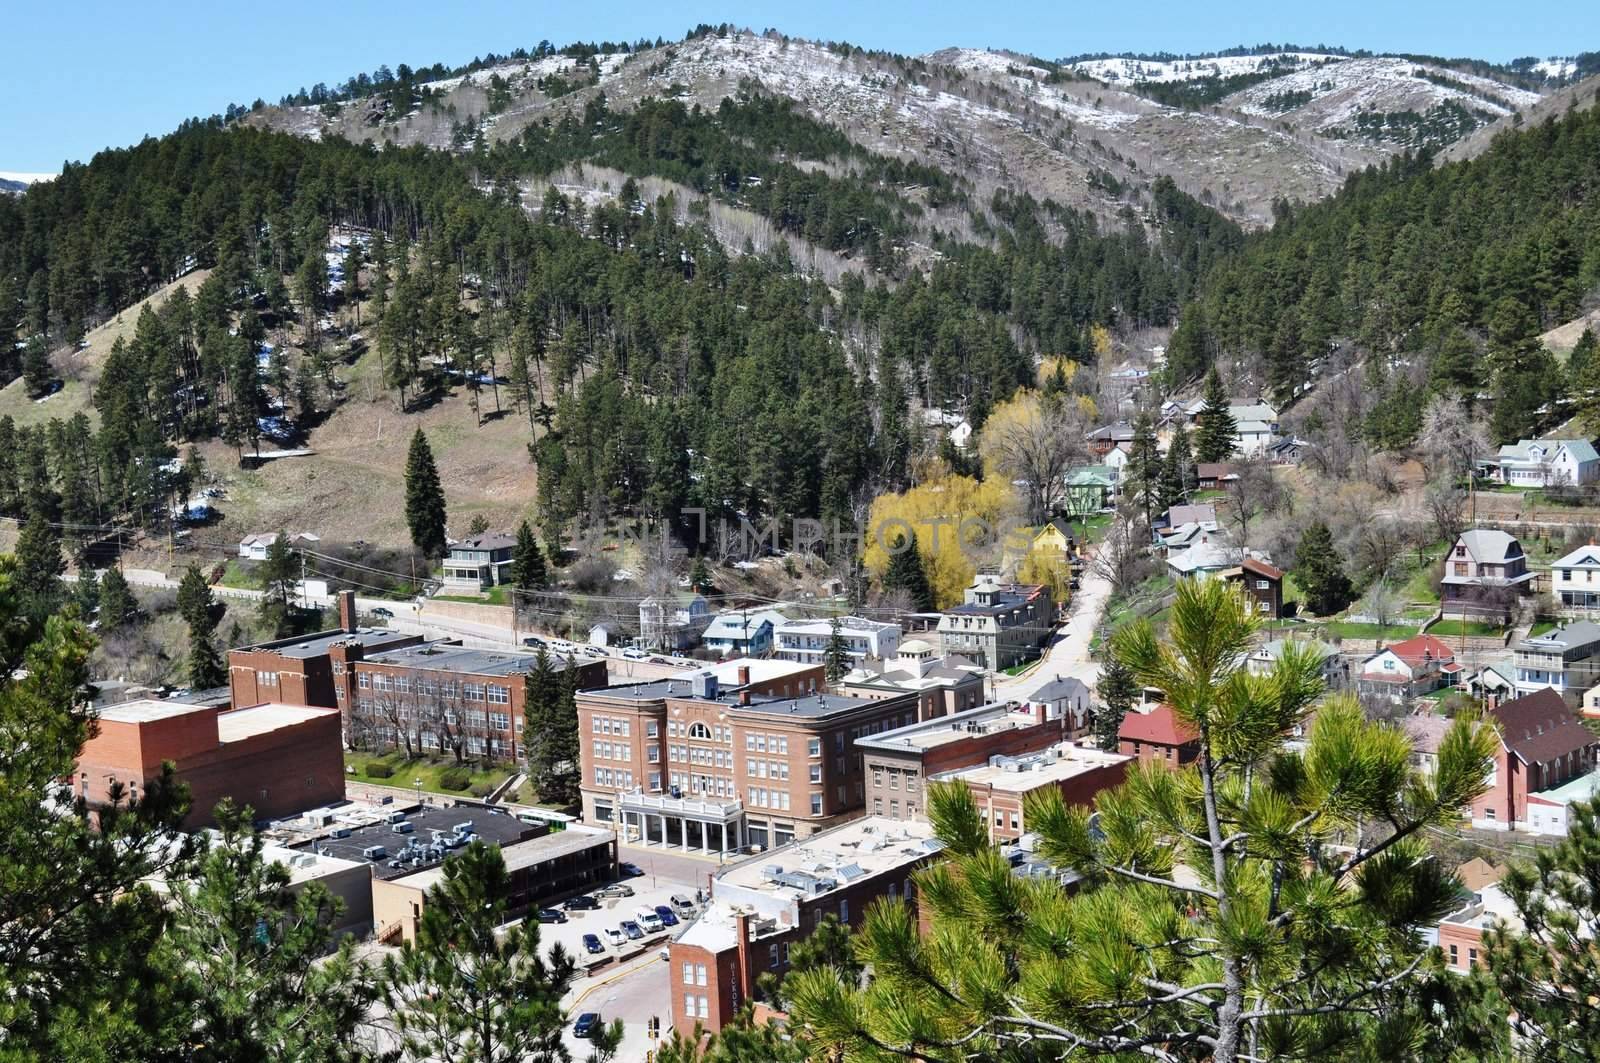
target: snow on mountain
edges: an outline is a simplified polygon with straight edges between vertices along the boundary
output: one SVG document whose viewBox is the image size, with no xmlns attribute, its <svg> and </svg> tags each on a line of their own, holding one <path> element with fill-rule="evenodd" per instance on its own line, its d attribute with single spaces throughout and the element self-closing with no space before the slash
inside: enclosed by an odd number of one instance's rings
<svg viewBox="0 0 1600 1063">
<path fill-rule="evenodd" d="M 1534 64 L 1531 70 L 1549 79 L 1555 80 L 1569 77 L 1577 71 L 1577 64 L 1575 60 L 1570 58 L 1554 58 L 1543 60 Z"/>
<path fill-rule="evenodd" d="M 1308 52 L 1282 52 L 1268 54 L 1175 59 L 1169 61 L 1115 57 L 1080 61 L 1071 65 L 1077 72 L 1109 84 L 1188 81 L 1212 77 L 1228 77 L 1256 73 L 1264 69 L 1289 68 L 1344 61 L 1344 57 L 1335 54 Z"/>
<path fill-rule="evenodd" d="M 1494 80 L 1454 70 L 1392 57 L 1350 59 L 1318 68 L 1301 69 L 1251 86 L 1226 98 L 1223 103 L 1246 114 L 1278 118 L 1289 117 L 1295 124 L 1328 135 L 1352 135 L 1354 122 L 1363 114 L 1414 112 L 1421 116 L 1440 104 L 1456 104 L 1489 121 L 1530 107 L 1540 99 L 1539 94 Z"/>
<path fill-rule="evenodd" d="M 1005 75 L 1016 69 L 1040 77 L 1046 76 L 1050 71 L 1031 63 L 1027 58 L 1006 52 L 967 48 L 946 48 L 920 57 L 926 62 L 969 71 Z"/>
</svg>

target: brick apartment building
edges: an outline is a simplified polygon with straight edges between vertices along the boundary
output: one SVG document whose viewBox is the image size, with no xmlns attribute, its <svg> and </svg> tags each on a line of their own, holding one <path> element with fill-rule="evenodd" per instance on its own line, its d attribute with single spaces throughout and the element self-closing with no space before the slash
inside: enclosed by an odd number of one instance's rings
<svg viewBox="0 0 1600 1063">
<path fill-rule="evenodd" d="M 381 748 L 403 745 L 401 728 L 411 737 L 413 744 L 431 752 L 459 747 L 469 756 L 512 761 L 522 758 L 527 676 L 537 668 L 537 654 L 466 648 L 452 641 L 433 641 L 366 654 L 364 647 L 339 664 L 353 677 L 354 697 L 341 699 L 350 739 L 364 748 L 371 745 Z M 603 686 L 609 681 L 605 659 L 547 657 L 547 662 L 558 674 L 574 668 L 578 688 Z"/>
<path fill-rule="evenodd" d="M 843 678 L 839 688 L 846 695 L 876 700 L 900 697 L 910 692 L 917 695 L 917 720 L 924 720 L 944 716 L 979 706 L 984 700 L 985 671 L 982 667 L 959 655 L 938 655 L 934 645 L 922 639 L 911 639 L 899 644 L 896 657 L 886 660 L 863 660 Z"/>
<path fill-rule="evenodd" d="M 858 739 L 867 778 L 867 813 L 909 820 L 924 819 L 926 786 L 929 781 L 960 781 L 972 790 L 996 840 L 1013 840 L 1025 830 L 1021 805 L 1029 791 L 1054 786 L 1072 804 L 1090 804 L 1099 791 L 1122 783 L 1129 756 L 1080 747 L 1066 741 L 1072 716 L 1065 714 L 1047 717 L 1048 703 L 1040 702 L 1028 707 L 996 704 Z"/>
<path fill-rule="evenodd" d="M 231 649 L 228 653 L 229 683 L 233 706 L 246 707 L 267 703 L 340 709 L 347 713 L 353 698 L 354 676 L 347 663 L 379 651 L 415 645 L 423 641 L 421 635 L 409 635 L 381 628 L 362 628 L 357 624 L 354 593 L 342 592 L 338 598 L 340 627 L 330 631 Z"/>
<path fill-rule="evenodd" d="M 1537 830 L 1529 800 L 1593 771 L 1600 756 L 1600 740 L 1579 722 L 1575 713 L 1557 690 L 1547 688 L 1500 704 L 1488 714 L 1499 738 L 1489 789 L 1472 802 L 1472 820 L 1474 827 L 1507 830 Z"/>
<path fill-rule="evenodd" d="M 1158 762 L 1173 767 L 1179 767 L 1193 762 L 1199 755 L 1199 736 L 1194 730 L 1178 721 L 1169 705 L 1159 704 L 1148 713 L 1129 711 L 1119 727 L 1119 753 L 1135 756 L 1141 763 Z"/>
<path fill-rule="evenodd" d="M 763 973 L 783 974 L 788 968 L 790 946 L 812 933 L 824 915 L 833 914 L 844 924 L 858 927 L 868 903 L 880 897 L 915 899 L 911 873 L 937 858 L 942 846 L 925 822 L 865 817 L 723 869 L 711 879 L 711 904 L 669 947 L 669 978 L 672 1022 L 675 1030 L 691 1030 L 697 1022 L 710 1031 L 720 1030 L 756 992 L 757 978 Z"/>
<path fill-rule="evenodd" d="M 857 813 L 865 798 L 861 757 L 854 739 L 914 721 L 916 712 L 915 694 L 875 700 L 824 693 L 822 668 L 771 660 L 689 673 L 688 677 L 583 691 L 578 694 L 584 820 L 594 823 L 619 819 L 627 836 L 641 841 L 725 853 L 751 846 L 770 848 L 813 834 Z"/>
<path fill-rule="evenodd" d="M 220 712 L 209 706 L 143 699 L 102 709 L 96 734 L 86 741 L 77 762 L 74 790 L 92 805 L 107 803 L 111 785 L 121 782 L 128 797 L 138 797 L 169 760 L 179 779 L 189 785 L 193 803 L 184 825 L 191 830 L 212 824 L 214 806 L 226 796 L 253 809 L 257 818 L 280 818 L 343 799 L 345 779 L 337 711 L 272 703 Z"/>
</svg>

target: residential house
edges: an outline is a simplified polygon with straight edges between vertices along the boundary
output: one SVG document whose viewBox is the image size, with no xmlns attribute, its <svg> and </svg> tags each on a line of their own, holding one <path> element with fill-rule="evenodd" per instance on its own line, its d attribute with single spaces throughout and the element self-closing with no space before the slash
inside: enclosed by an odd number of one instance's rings
<svg viewBox="0 0 1600 1063">
<path fill-rule="evenodd" d="M 882 660 L 894 657 L 898 651 L 901 632 L 900 625 L 845 615 L 836 619 L 785 620 L 774 632 L 774 654 L 780 659 L 816 664 L 824 664 L 828 646 L 836 633 L 843 643 L 844 652 L 852 667 L 869 658 Z"/>
<path fill-rule="evenodd" d="M 1505 700 L 1517 696 L 1516 671 L 1511 659 L 1505 661 L 1486 664 L 1474 671 L 1461 677 L 1458 683 L 1458 688 L 1491 708 Z"/>
<path fill-rule="evenodd" d="M 1498 883 L 1504 876 L 1506 867 L 1494 865 L 1481 857 L 1474 857 L 1457 868 L 1456 873 L 1464 888 L 1470 892 L 1477 893 L 1489 886 Z"/>
<path fill-rule="evenodd" d="M 1358 676 L 1358 688 L 1361 693 L 1387 697 L 1393 700 L 1418 697 L 1453 683 L 1459 671 L 1453 652 L 1447 644 L 1435 636 L 1419 635 L 1381 649 L 1365 661 Z"/>
<path fill-rule="evenodd" d="M 1201 491 L 1220 490 L 1239 478 L 1236 465 L 1226 462 L 1217 463 L 1197 463 L 1196 467 L 1197 489 Z"/>
<path fill-rule="evenodd" d="M 487 533 L 450 544 L 443 566 L 443 579 L 444 589 L 471 593 L 480 592 L 508 582 L 516 544 L 515 537 L 500 533 Z"/>
<path fill-rule="evenodd" d="M 917 722 L 973 709 L 983 701 L 986 671 L 983 667 L 960 655 L 939 655 L 933 644 L 921 639 L 910 639 L 898 645 L 896 656 L 891 659 L 864 658 L 845 676 L 840 685 L 841 693 L 875 700 L 913 693 L 917 696 Z"/>
<path fill-rule="evenodd" d="M 1516 686 L 1519 693 L 1527 694 L 1546 688 L 1553 689 L 1575 708 L 1583 694 L 1600 681 L 1600 624 L 1587 621 L 1578 621 L 1538 636 L 1525 639 L 1516 645 L 1514 652 Z"/>
<path fill-rule="evenodd" d="M 1172 529 L 1191 524 L 1209 525 L 1214 529 L 1217 525 L 1217 517 L 1215 505 L 1207 503 L 1172 505 L 1166 513 L 1157 519 L 1156 523 Z"/>
<path fill-rule="evenodd" d="M 710 620 L 710 610 L 706 599 L 698 593 L 689 592 L 647 597 L 639 605 L 641 639 L 650 650 L 673 651 L 687 650 L 697 645 Z"/>
<path fill-rule="evenodd" d="M 1021 703 L 1026 710 L 1036 712 L 1043 719 L 1063 721 L 1063 734 L 1069 738 L 1075 738 L 1088 729 L 1092 714 L 1092 695 L 1088 686 L 1078 678 L 1058 674 L 1043 683 L 1023 698 Z"/>
<path fill-rule="evenodd" d="M 1120 470 L 1110 465 L 1084 466 L 1071 471 L 1066 478 L 1067 507 L 1069 512 L 1082 515 L 1094 513 L 1114 506 L 1119 496 Z"/>
<path fill-rule="evenodd" d="M 1527 567 L 1525 555 L 1517 539 L 1505 532 L 1495 529 L 1476 528 L 1462 533 L 1455 541 L 1444 562 L 1444 573 L 1441 583 L 1444 612 L 1506 614 L 1511 600 L 1531 593 L 1535 576 Z"/>
<path fill-rule="evenodd" d="M 1600 739 L 1579 723 L 1571 707 L 1554 689 L 1544 689 L 1500 704 L 1488 714 L 1496 730 L 1497 748 L 1488 791 L 1471 802 L 1472 825 L 1480 828 L 1553 833 L 1552 827 L 1565 822 L 1563 784 L 1587 775 L 1595 768 Z M 1530 798 L 1537 795 L 1539 800 L 1530 804 Z"/>
<path fill-rule="evenodd" d="M 1133 425 L 1126 421 L 1118 421 L 1089 431 L 1086 438 L 1091 452 L 1098 457 L 1102 457 L 1114 449 L 1126 449 L 1130 447 L 1136 433 Z"/>
<path fill-rule="evenodd" d="M 1236 568 L 1228 569 L 1221 573 L 1221 577 L 1227 581 L 1240 584 L 1251 602 L 1253 612 L 1262 617 L 1276 619 L 1282 617 L 1284 572 L 1268 563 L 1252 557 L 1244 557 Z"/>
<path fill-rule="evenodd" d="M 1250 457 L 1263 455 L 1271 444 L 1276 440 L 1279 427 L 1279 415 L 1275 408 L 1264 402 L 1236 402 L 1227 407 L 1236 427 L 1235 448 L 1240 455 Z M 1198 424 L 1200 415 L 1206 405 L 1203 397 L 1197 397 L 1182 406 L 1183 416 L 1191 426 Z"/>
<path fill-rule="evenodd" d="M 626 637 L 620 625 L 613 621 L 602 621 L 594 624 L 590 627 L 587 640 L 589 645 L 601 648 L 608 648 L 626 645 Z"/>
<path fill-rule="evenodd" d="M 1130 711 L 1124 717 L 1118 732 L 1119 752 L 1135 757 L 1142 763 L 1155 762 L 1178 768 L 1199 758 L 1199 734 L 1191 727 L 1177 720 L 1171 706 L 1163 703 L 1156 706 L 1149 712 Z"/>
<path fill-rule="evenodd" d="M 1160 547 L 1166 551 L 1169 557 L 1176 552 L 1185 550 L 1205 538 L 1220 541 L 1226 538 L 1213 518 L 1212 520 L 1190 521 L 1163 528 L 1158 523 L 1155 532 Z M 1184 507 L 1192 509 L 1196 507 Z"/>
<path fill-rule="evenodd" d="M 243 559 L 262 562 L 266 559 L 269 547 L 284 533 L 276 532 L 250 534 L 239 541 L 238 556 Z M 288 538 L 290 548 L 315 548 L 320 542 L 320 537 L 310 533 L 302 532 Z"/>
<path fill-rule="evenodd" d="M 1213 534 L 1202 533 L 1198 541 L 1186 549 L 1169 553 L 1166 563 L 1169 575 L 1174 579 L 1191 579 L 1203 581 L 1222 576 L 1227 571 L 1238 568 L 1241 564 L 1242 550 L 1218 541 Z"/>
<path fill-rule="evenodd" d="M 1593 719 L 1600 719 L 1600 683 L 1584 693 L 1581 704 L 1580 713 L 1584 718 Z"/>
<path fill-rule="evenodd" d="M 787 617 L 777 609 L 763 608 L 724 610 L 713 616 L 702 636 L 702 643 L 706 648 L 724 656 L 765 657 L 772 653 L 774 645 L 774 632 L 781 625 L 789 622 Z"/>
<path fill-rule="evenodd" d="M 1322 676 L 1329 688 L 1342 688 L 1348 684 L 1348 669 L 1337 647 L 1317 639 L 1278 638 L 1267 642 L 1251 651 L 1246 658 L 1245 665 L 1248 672 L 1255 675 L 1266 675 L 1271 673 L 1287 648 L 1293 647 L 1314 652 L 1322 658 Z"/>
<path fill-rule="evenodd" d="M 1404 717 L 1399 722 L 1400 728 L 1410 740 L 1412 748 L 1411 765 L 1425 777 L 1431 778 L 1437 769 L 1438 753 L 1443 740 L 1453 723 L 1449 718 L 1429 713 L 1415 713 Z"/>
<path fill-rule="evenodd" d="M 1496 457 L 1479 461 L 1480 471 L 1495 481 L 1515 486 L 1545 487 L 1586 485 L 1600 478 L 1600 455 L 1588 440 L 1544 438 L 1540 439 L 1521 439 L 1516 443 L 1502 446 Z"/>
<path fill-rule="evenodd" d="M 1551 589 L 1563 606 L 1572 609 L 1600 609 L 1600 547 L 1591 542 L 1572 551 L 1554 562 L 1551 567 Z"/>
<path fill-rule="evenodd" d="M 1048 640 L 1054 627 L 1055 607 L 1049 588 L 1043 585 L 1002 584 L 993 575 L 979 575 L 973 586 L 966 589 L 964 604 L 943 610 L 938 629 L 944 654 L 962 654 L 982 662 L 992 671 L 1000 671 L 1033 658 Z"/>
<path fill-rule="evenodd" d="M 1285 437 L 1277 440 L 1266 448 L 1266 458 L 1274 464 L 1291 465 L 1300 465 L 1314 444 L 1309 441 L 1296 437 Z"/>
</svg>

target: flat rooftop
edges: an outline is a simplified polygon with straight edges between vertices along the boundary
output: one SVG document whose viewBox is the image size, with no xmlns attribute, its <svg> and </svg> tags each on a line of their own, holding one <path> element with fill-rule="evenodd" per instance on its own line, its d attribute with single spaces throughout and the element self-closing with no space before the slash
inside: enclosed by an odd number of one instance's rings
<svg viewBox="0 0 1600 1063">
<path fill-rule="evenodd" d="M 280 863 L 289 871 L 291 885 L 318 879 L 328 875 L 368 865 L 367 861 L 358 859 L 352 860 L 266 843 L 261 850 L 264 863 Z"/>
<path fill-rule="evenodd" d="M 443 642 L 432 642 L 383 651 L 365 659 L 365 663 L 405 666 L 418 669 L 467 674 L 503 676 L 531 672 L 536 666 L 538 654 L 468 648 Z M 563 671 L 567 666 L 566 658 L 549 653 L 546 658 L 554 671 Z"/>
<path fill-rule="evenodd" d="M 721 872 L 714 878 L 713 895 L 720 885 L 737 886 L 801 898 L 822 896 L 859 881 L 923 860 L 945 847 L 935 836 L 932 825 L 925 821 L 904 821 L 869 815 L 744 861 Z"/>
<path fill-rule="evenodd" d="M 215 714 L 214 709 L 189 703 L 152 699 L 141 699 L 103 707 L 99 710 L 99 718 L 104 721 L 135 724 L 152 722 L 195 713 L 208 712 Z"/>
<path fill-rule="evenodd" d="M 691 683 L 684 679 L 667 679 L 644 683 L 613 686 L 583 691 L 584 696 L 639 703 L 659 701 L 669 698 L 716 704 L 735 712 L 812 719 L 821 719 L 883 704 L 878 700 L 817 692 L 794 697 L 752 694 L 748 704 L 741 703 L 740 691 L 719 688 L 718 694 L 711 698 L 694 695 Z"/>
<path fill-rule="evenodd" d="M 815 669 L 817 665 L 772 658 L 759 658 L 742 657 L 721 662 L 711 663 L 677 674 L 673 679 L 686 681 L 697 675 L 708 671 L 715 675 L 720 687 L 736 688 L 740 685 L 738 677 L 740 668 L 747 668 L 751 682 L 764 682 Z"/>
<path fill-rule="evenodd" d="M 938 774 L 931 778 L 938 781 L 960 780 L 970 784 L 985 785 L 998 790 L 1025 792 L 1046 784 L 1057 783 L 1092 770 L 1132 761 L 1132 756 L 1066 743 L 1062 743 L 1040 752 L 1017 757 L 1003 756 L 991 757 L 988 763 Z"/>
<path fill-rule="evenodd" d="M 536 829 L 509 815 L 490 813 L 481 808 L 459 806 L 448 808 L 425 808 L 408 812 L 405 820 L 413 826 L 410 833 L 394 833 L 391 824 L 381 821 L 381 815 L 403 810 L 396 808 L 384 809 L 376 823 L 349 824 L 350 835 L 344 838 L 322 837 L 294 846 L 296 850 L 313 852 L 370 865 L 375 878 L 389 880 L 416 873 L 420 868 L 389 868 L 388 863 L 413 839 L 425 847 L 431 840 L 433 830 L 452 835 L 456 824 L 471 821 L 476 834 L 487 842 L 507 846 L 531 836 Z M 362 850 L 380 844 L 388 850 L 385 856 L 375 861 L 364 858 Z"/>
<path fill-rule="evenodd" d="M 993 703 L 962 712 L 934 718 L 870 736 L 861 736 L 855 743 L 859 748 L 898 752 L 918 752 L 964 739 L 1035 726 L 1037 722 L 1033 714 L 1009 703 Z"/>
<path fill-rule="evenodd" d="M 394 642 L 417 637 L 385 628 L 359 628 L 352 632 L 338 629 L 296 638 L 279 640 L 236 648 L 235 652 L 274 652 L 286 658 L 305 659 L 325 655 L 332 646 L 350 642 L 358 643 L 367 649 L 377 649 Z"/>
<path fill-rule="evenodd" d="M 514 872 L 553 859 L 594 848 L 609 845 L 615 838 L 614 832 L 578 827 L 570 827 L 565 830 L 514 843 L 502 843 L 501 851 L 508 872 Z M 443 865 L 439 864 L 399 876 L 406 886 L 425 891 L 443 879 Z"/>
<path fill-rule="evenodd" d="M 234 742 L 300 724 L 327 716 L 338 716 L 338 709 L 293 706 L 276 703 L 268 703 L 248 708 L 220 712 L 201 706 L 185 706 L 193 711 L 215 712 L 219 738 L 222 743 Z"/>
</svg>

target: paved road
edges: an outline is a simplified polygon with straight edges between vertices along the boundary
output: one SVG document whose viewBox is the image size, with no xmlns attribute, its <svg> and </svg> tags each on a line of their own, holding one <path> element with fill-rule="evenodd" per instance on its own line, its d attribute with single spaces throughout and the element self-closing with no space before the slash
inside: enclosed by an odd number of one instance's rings
<svg viewBox="0 0 1600 1063">
<path fill-rule="evenodd" d="M 1093 687 L 1098 678 L 1101 666 L 1089 657 L 1090 643 L 1112 591 L 1111 582 L 1093 571 L 1093 566 L 1088 566 L 1073 599 L 1068 620 L 1058 630 L 1047 648 L 1040 664 L 1022 676 L 1014 677 L 1001 676 L 995 683 L 995 700 L 1021 699 L 1048 680 L 1058 675 L 1078 678 Z"/>
</svg>

